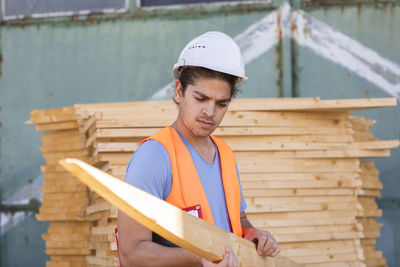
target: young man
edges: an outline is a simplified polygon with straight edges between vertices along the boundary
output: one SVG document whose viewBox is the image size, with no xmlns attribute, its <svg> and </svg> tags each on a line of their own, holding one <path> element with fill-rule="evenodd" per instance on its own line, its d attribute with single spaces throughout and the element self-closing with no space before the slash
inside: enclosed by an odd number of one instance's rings
<svg viewBox="0 0 400 267">
<path fill-rule="evenodd" d="M 238 173 L 233 152 L 221 139 L 210 136 L 223 119 L 232 98 L 237 92 L 236 83 L 246 79 L 243 60 L 238 46 L 228 35 L 218 32 L 207 32 L 191 41 L 183 50 L 174 68 L 173 73 L 176 80 L 174 100 L 178 106 L 179 113 L 175 122 L 144 141 L 134 154 L 127 169 L 126 181 L 180 208 L 195 214 L 207 221 L 256 243 L 258 253 L 262 256 L 276 256 L 280 250 L 278 244 L 268 232 L 254 229 L 245 216 L 246 204 L 241 191 Z M 207 261 L 159 237 L 120 211 L 118 217 L 119 245 L 119 255 L 122 266 L 238 266 L 238 260 L 229 246 L 221 262 L 216 264 Z"/>
</svg>

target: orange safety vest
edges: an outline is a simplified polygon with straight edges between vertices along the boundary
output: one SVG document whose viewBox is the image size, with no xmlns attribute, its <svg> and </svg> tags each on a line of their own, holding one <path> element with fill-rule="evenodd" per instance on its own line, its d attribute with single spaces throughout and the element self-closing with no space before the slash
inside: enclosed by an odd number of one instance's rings
<svg viewBox="0 0 400 267">
<path fill-rule="evenodd" d="M 164 146 L 168 153 L 170 158 L 172 174 L 172 183 L 171 192 L 165 201 L 181 209 L 199 205 L 201 206 L 203 219 L 209 223 L 214 224 L 212 213 L 204 190 L 189 151 L 181 139 L 176 130 L 168 126 L 158 132 L 152 136 L 142 141 L 142 143 L 152 139 L 158 141 Z M 222 140 L 213 136 L 210 136 L 218 148 L 221 168 L 221 173 L 225 194 L 226 204 L 230 220 L 231 228 L 234 234 L 242 237 L 242 228 L 240 218 L 240 206 L 241 202 L 240 187 L 237 174 L 234 154 L 230 147 Z"/>
</svg>

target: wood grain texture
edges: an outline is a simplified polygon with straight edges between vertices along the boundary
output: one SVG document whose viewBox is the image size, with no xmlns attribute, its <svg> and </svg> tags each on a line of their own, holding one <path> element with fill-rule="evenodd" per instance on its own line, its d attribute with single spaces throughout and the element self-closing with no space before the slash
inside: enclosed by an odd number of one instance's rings
<svg viewBox="0 0 400 267">
<path fill-rule="evenodd" d="M 217 261 L 221 260 L 226 246 L 231 245 L 239 259 L 241 266 L 256 266 L 292 267 L 302 266 L 282 256 L 261 258 L 257 253 L 255 248 L 255 244 L 197 218 L 155 197 L 101 171 L 79 160 L 73 159 L 60 160 L 61 165 L 76 176 L 80 180 L 104 198 L 134 219 L 148 228 L 181 247 L 186 249 L 211 261 Z"/>
</svg>

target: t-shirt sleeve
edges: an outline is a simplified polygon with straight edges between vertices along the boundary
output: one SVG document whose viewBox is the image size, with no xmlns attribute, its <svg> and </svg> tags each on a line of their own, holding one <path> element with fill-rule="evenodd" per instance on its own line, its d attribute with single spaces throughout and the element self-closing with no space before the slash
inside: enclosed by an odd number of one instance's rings
<svg viewBox="0 0 400 267">
<path fill-rule="evenodd" d="M 159 198 L 165 200 L 168 196 L 171 190 L 172 180 L 170 161 L 168 153 L 162 144 L 154 140 L 150 140 L 143 143 L 134 153 L 127 167 L 125 181 L 126 182 Z"/>
<path fill-rule="evenodd" d="M 236 163 L 236 169 L 238 177 L 240 188 L 241 201 L 240 208 L 240 212 L 244 212 L 246 210 L 247 206 L 247 204 L 244 198 L 243 192 L 242 190 L 239 174 L 238 168 Z"/>
</svg>

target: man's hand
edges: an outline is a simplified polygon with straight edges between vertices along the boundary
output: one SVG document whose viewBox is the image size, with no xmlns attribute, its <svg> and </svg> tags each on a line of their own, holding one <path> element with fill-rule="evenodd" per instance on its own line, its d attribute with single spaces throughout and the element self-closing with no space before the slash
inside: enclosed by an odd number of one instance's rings
<svg viewBox="0 0 400 267">
<path fill-rule="evenodd" d="M 231 247 L 232 246 L 227 246 L 221 262 L 217 263 L 213 263 L 204 259 L 202 259 L 202 261 L 203 267 L 237 267 L 239 266 L 239 262 L 237 257 L 234 253 Z"/>
<path fill-rule="evenodd" d="M 267 231 L 258 230 L 253 228 L 247 228 L 244 232 L 244 238 L 252 242 L 256 241 L 257 247 L 257 251 L 260 256 L 269 256 L 273 257 L 279 254 L 280 250 L 280 248 L 278 244 L 272 235 Z"/>
</svg>

